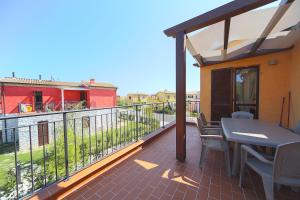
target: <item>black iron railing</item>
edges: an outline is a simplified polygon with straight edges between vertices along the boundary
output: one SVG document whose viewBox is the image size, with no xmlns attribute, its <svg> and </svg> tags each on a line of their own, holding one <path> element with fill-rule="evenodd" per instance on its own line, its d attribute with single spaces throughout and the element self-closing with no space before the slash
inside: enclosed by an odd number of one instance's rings
<svg viewBox="0 0 300 200">
<path fill-rule="evenodd" d="M 190 101 L 186 101 L 186 117 L 188 121 L 194 121 L 200 114 L 200 101 L 198 100 L 188 100 Z"/>
<path fill-rule="evenodd" d="M 4 138 L 5 142 L 0 145 L 0 197 L 18 199 L 31 194 L 54 183 L 68 178 L 75 173 L 115 152 L 135 142 L 154 131 L 174 121 L 176 117 L 176 103 L 166 102 L 160 103 L 148 104 L 96 109 L 76 110 L 47 113 L 42 113 L 23 116 L 9 116 L 0 118 L 2 126 L 2 133 L 6 134 Z M 186 103 L 187 109 L 187 119 L 191 119 L 199 115 L 199 101 L 189 101 Z"/>
</svg>

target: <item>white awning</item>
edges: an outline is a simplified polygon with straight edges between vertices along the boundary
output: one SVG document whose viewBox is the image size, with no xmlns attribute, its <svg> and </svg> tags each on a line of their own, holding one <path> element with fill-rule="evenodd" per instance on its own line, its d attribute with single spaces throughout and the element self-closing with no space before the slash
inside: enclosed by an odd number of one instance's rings
<svg viewBox="0 0 300 200">
<path fill-rule="evenodd" d="M 221 62 L 239 57 L 242 55 L 250 53 L 254 45 L 259 39 L 264 38 L 264 33 L 268 28 L 272 27 L 271 31 L 267 34 L 265 39 L 262 44 L 258 46 L 257 52 L 272 52 L 278 50 L 290 48 L 300 39 L 300 0 L 296 0 L 291 4 L 280 5 L 275 7 L 253 10 L 231 18 L 230 21 L 230 26 L 228 40 L 228 46 L 227 50 L 224 50 L 224 39 L 225 23 L 224 21 L 211 25 L 196 32 L 188 33 L 187 48 L 194 58 L 201 58 L 205 63 L 214 62 Z M 283 14 L 278 21 L 274 20 L 280 13 Z M 275 24 L 272 20 L 276 21 Z"/>
</svg>

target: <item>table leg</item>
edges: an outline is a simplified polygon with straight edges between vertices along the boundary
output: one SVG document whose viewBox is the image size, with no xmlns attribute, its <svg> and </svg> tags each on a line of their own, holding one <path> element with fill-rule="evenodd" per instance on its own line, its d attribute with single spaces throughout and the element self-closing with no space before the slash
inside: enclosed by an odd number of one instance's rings
<svg viewBox="0 0 300 200">
<path fill-rule="evenodd" d="M 233 155 L 232 173 L 233 176 L 236 176 L 238 174 L 240 166 L 240 160 L 241 154 L 240 156 L 241 152 L 241 147 L 240 143 L 235 142 L 234 144 Z"/>
</svg>

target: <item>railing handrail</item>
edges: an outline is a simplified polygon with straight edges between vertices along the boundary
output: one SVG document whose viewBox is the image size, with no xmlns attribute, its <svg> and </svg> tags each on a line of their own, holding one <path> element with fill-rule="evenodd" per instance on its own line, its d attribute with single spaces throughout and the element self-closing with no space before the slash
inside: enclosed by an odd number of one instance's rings
<svg viewBox="0 0 300 200">
<path fill-rule="evenodd" d="M 35 117 L 40 116 L 44 116 L 62 114 L 66 113 L 66 114 L 70 113 L 87 112 L 102 110 L 112 109 L 125 108 L 139 106 L 145 106 L 149 105 L 162 104 L 167 102 L 158 102 L 160 103 L 142 104 L 136 104 L 121 106 L 106 107 L 100 108 L 95 108 L 74 110 L 57 111 L 51 112 L 46 112 L 30 114 L 26 115 L 10 116 L 4 116 L 0 117 L 0 120 L 6 120 L 22 118 Z M 173 102 L 168 102 L 171 103 L 175 103 Z"/>
</svg>

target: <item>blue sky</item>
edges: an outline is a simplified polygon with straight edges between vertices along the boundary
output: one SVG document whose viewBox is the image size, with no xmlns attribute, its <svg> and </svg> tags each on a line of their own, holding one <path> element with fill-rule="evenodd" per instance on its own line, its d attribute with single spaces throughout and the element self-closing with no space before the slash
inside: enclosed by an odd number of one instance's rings
<svg viewBox="0 0 300 200">
<path fill-rule="evenodd" d="M 129 92 L 142 92 L 153 93 L 162 89 L 175 90 L 175 40 L 164 35 L 163 30 L 228 2 L 228 0 L 200 1 L 166 0 L 112 0 L 106 1 L 96 0 L 0 0 L 0 77 L 10 76 L 12 71 L 16 72 L 16 77 L 37 78 L 40 73 L 44 79 L 50 79 L 52 75 L 55 80 L 66 81 L 79 81 L 93 78 L 101 82 L 110 82 L 118 86 L 118 94 L 123 95 Z M 199 69 L 192 66 L 194 62 L 188 53 L 187 60 L 187 90 L 199 90 Z"/>
</svg>

